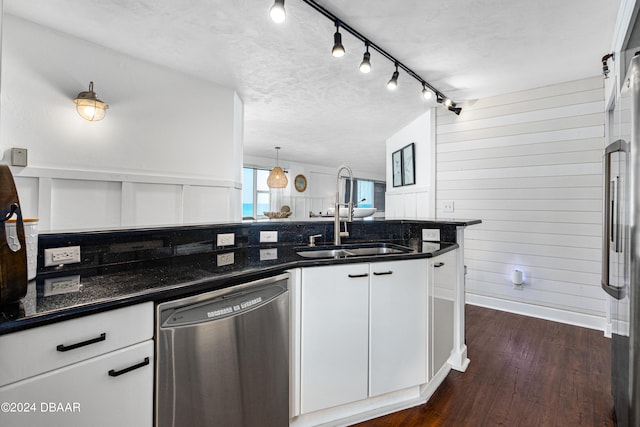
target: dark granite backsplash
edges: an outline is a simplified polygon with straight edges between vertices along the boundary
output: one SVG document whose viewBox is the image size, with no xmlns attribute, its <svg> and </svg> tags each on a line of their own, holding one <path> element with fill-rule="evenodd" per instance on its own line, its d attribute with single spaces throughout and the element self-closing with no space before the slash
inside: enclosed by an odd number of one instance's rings
<svg viewBox="0 0 640 427">
<path fill-rule="evenodd" d="M 308 221 L 304 222 L 282 221 L 257 221 L 259 222 L 216 225 L 198 225 L 125 230 L 64 233 L 48 233 L 40 234 L 38 248 L 38 277 L 52 276 L 90 269 L 107 268 L 112 271 L 131 269 L 132 264 L 161 262 L 177 256 L 213 253 L 252 246 L 276 246 L 280 243 L 308 245 L 310 235 L 320 234 L 324 237 L 316 239 L 317 244 L 331 244 L 333 240 L 333 221 Z M 427 221 L 387 220 L 353 221 L 348 225 L 350 236 L 343 239 L 343 243 L 380 240 L 384 241 L 421 239 L 421 228 L 439 228 L 441 232 L 441 241 L 456 243 L 456 225 L 470 225 L 459 221 L 448 223 Z M 67 246 L 81 246 L 81 263 L 44 267 L 44 249 Z M 235 242 L 233 246 L 216 247 L 216 235 L 222 233 L 235 233 Z M 260 231 L 278 231 L 278 243 L 260 243 Z"/>
</svg>

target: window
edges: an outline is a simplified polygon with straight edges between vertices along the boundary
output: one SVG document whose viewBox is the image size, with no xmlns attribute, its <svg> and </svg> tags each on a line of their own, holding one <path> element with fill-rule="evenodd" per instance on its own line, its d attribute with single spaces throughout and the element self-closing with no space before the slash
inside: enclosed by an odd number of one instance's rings
<svg viewBox="0 0 640 427">
<path fill-rule="evenodd" d="M 378 212 L 385 212 L 385 199 L 386 183 L 384 182 L 369 180 L 354 178 L 354 190 L 355 194 L 353 200 L 357 207 L 370 208 L 376 208 Z M 345 203 L 349 201 L 349 196 L 350 190 L 349 179 L 346 179 Z"/>
<path fill-rule="evenodd" d="M 263 211 L 269 211 L 270 203 L 270 196 L 269 189 L 267 185 L 267 179 L 269 174 L 269 170 L 256 168 L 244 167 L 242 181 L 242 215 L 245 219 L 263 217 Z"/>
</svg>

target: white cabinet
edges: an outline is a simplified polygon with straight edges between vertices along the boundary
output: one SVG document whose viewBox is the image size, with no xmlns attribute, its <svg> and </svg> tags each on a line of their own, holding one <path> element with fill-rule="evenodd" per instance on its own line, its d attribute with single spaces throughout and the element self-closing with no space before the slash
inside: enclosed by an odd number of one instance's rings
<svg viewBox="0 0 640 427">
<path fill-rule="evenodd" d="M 369 395 L 374 396 L 426 383 L 427 353 L 427 259 L 374 263 L 370 264 L 370 362 Z"/>
<path fill-rule="evenodd" d="M 23 426 L 59 425 L 72 426 L 109 426 L 120 425 L 151 426 L 153 419 L 153 377 L 154 367 L 153 322 L 153 302 L 100 313 L 6 335 L 0 337 L 0 360 L 5 371 L 0 379 L 0 402 L 9 402 L 9 411 L 0 412 L 0 425 Z"/>
<path fill-rule="evenodd" d="M 368 303 L 369 293 L 368 264 L 350 264 L 346 265 L 306 268 L 302 270 L 301 321 L 301 412 L 305 413 L 361 399 L 367 398 L 368 354 Z"/>
<path fill-rule="evenodd" d="M 301 413 L 307 413 L 359 400 L 426 382 L 426 361 L 427 259 L 365 264 L 351 264 L 306 268 L 302 269 L 301 301 L 300 402 Z"/>
<path fill-rule="evenodd" d="M 454 349 L 454 305 L 456 293 L 457 273 L 457 251 L 454 250 L 429 260 L 429 302 L 430 312 L 429 319 L 430 339 L 429 380 L 433 377 L 442 367 L 446 363 Z"/>
</svg>

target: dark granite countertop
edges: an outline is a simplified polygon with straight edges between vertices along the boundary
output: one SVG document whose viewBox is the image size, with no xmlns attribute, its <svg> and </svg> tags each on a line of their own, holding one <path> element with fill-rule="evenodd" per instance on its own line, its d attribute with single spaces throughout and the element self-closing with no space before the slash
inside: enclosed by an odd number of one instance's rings
<svg viewBox="0 0 640 427">
<path fill-rule="evenodd" d="M 297 255 L 296 249 L 303 245 L 299 243 L 289 243 L 223 248 L 201 253 L 189 254 L 161 259 L 127 263 L 126 265 L 92 267 L 83 269 L 70 274 L 67 270 L 57 275 L 54 271 L 41 275 L 29 283 L 27 294 L 19 303 L 0 308 L 0 335 L 128 305 L 150 301 L 159 302 L 227 287 L 279 273 L 292 268 L 359 262 L 373 262 L 434 257 L 459 247 L 456 243 L 435 243 L 423 242 L 418 239 L 388 241 L 414 249 L 411 253 L 329 259 L 308 259 Z M 79 285 L 70 284 L 63 294 L 58 287 L 52 286 L 51 281 L 79 275 Z M 217 255 L 233 253 L 234 261 L 232 265 L 217 267 Z"/>
</svg>

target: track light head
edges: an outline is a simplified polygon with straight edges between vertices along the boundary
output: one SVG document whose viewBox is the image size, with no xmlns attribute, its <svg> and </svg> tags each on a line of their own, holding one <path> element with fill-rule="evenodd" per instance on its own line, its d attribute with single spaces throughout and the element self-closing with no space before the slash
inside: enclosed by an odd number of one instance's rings
<svg viewBox="0 0 640 427">
<path fill-rule="evenodd" d="M 422 95 L 425 100 L 430 100 L 433 96 L 433 92 L 428 89 L 424 83 L 423 84 Z"/>
<path fill-rule="evenodd" d="M 448 108 L 453 106 L 453 103 L 451 99 L 449 98 L 444 98 L 443 103 L 444 106 Z"/>
<path fill-rule="evenodd" d="M 387 88 L 390 90 L 394 90 L 397 88 L 398 82 L 399 73 L 398 70 L 398 64 L 396 61 L 395 66 L 396 68 L 391 78 L 387 83 Z"/>
<path fill-rule="evenodd" d="M 452 107 L 448 107 L 448 110 L 453 112 L 457 115 L 460 115 L 462 109 L 461 107 L 457 107 L 451 106 Z"/>
<path fill-rule="evenodd" d="M 394 90 L 396 89 L 398 84 L 397 80 L 399 75 L 399 72 L 395 70 L 391 78 L 387 83 L 387 88 L 390 90 Z"/>
<path fill-rule="evenodd" d="M 336 31 L 334 35 L 334 44 L 332 50 L 332 55 L 335 57 L 340 57 L 344 56 L 345 52 L 344 46 L 342 44 L 341 33 L 340 35 L 339 28 L 339 24 L 340 23 L 336 22 Z"/>
<path fill-rule="evenodd" d="M 359 67 L 360 71 L 365 74 L 371 72 L 370 54 L 368 51 L 364 53 L 363 59 Z"/>
<path fill-rule="evenodd" d="M 274 3 L 270 9 L 270 17 L 274 22 L 279 24 L 285 21 L 286 17 L 286 12 L 284 8 L 284 0 L 275 0 Z"/>
</svg>

